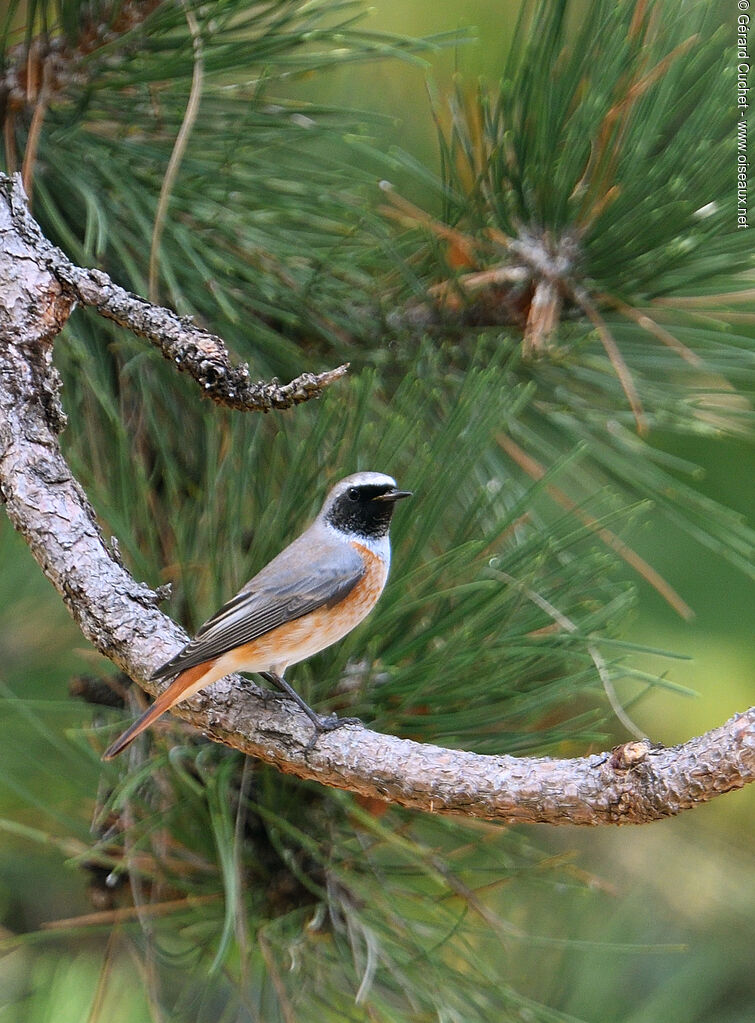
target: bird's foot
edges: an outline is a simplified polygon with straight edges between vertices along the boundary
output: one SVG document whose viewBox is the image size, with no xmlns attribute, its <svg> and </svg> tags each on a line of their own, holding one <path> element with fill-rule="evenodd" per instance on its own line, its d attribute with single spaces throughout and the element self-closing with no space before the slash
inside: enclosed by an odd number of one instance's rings
<svg viewBox="0 0 755 1023">
<path fill-rule="evenodd" d="M 314 733 L 311 739 L 305 748 L 305 754 L 314 748 L 321 734 L 330 732 L 346 725 L 363 725 L 363 723 L 358 717 L 338 717 L 335 713 L 326 717 L 317 716 L 316 719 L 311 719 L 314 726 Z"/>
</svg>

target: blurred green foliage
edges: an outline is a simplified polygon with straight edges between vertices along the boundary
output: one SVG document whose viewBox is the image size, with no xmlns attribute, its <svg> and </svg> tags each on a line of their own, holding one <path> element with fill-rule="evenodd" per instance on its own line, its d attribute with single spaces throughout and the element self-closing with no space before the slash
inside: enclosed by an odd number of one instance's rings
<svg viewBox="0 0 755 1023">
<path fill-rule="evenodd" d="M 722 307 L 673 314 L 674 335 L 705 361 L 702 373 L 636 325 L 603 311 L 632 373 L 653 433 L 639 438 L 621 383 L 587 320 L 570 311 L 547 358 L 523 359 L 520 332 L 509 323 L 418 322 L 411 306 L 453 273 L 436 227 L 380 220 L 375 170 L 455 228 L 488 227 L 484 191 L 450 190 L 451 150 L 437 173 L 410 133 L 365 112 L 410 75 L 416 102 L 387 105 L 434 134 L 421 56 L 474 73 L 478 50 L 463 40 L 445 51 L 389 33 L 423 5 L 367 33 L 358 4 L 290 1 L 249 6 L 232 0 L 194 11 L 202 26 L 203 96 L 159 239 L 159 298 L 211 325 L 259 373 L 291 373 L 351 357 L 353 374 L 319 402 L 268 418 L 227 414 L 199 401 L 192 386 L 123 330 L 78 311 L 55 348 L 71 423 L 62 440 L 68 457 L 137 578 L 174 584 L 170 611 L 191 630 L 304 525 L 334 477 L 361 467 L 388 470 L 417 494 L 396 519 L 391 584 L 366 627 L 296 670 L 296 684 L 308 699 L 406 736 L 489 752 L 578 753 L 622 739 L 587 646 L 598 642 L 620 695 L 654 738 L 670 741 L 721 722 L 729 685 L 744 699 L 749 637 L 744 574 L 750 569 L 748 442 L 749 407 L 730 390 L 752 390 L 752 331 Z M 743 832 L 752 816 L 749 792 L 649 829 L 593 834 L 503 828 L 400 812 L 287 778 L 206 741 L 169 719 L 125 761 L 102 768 L 97 756 L 122 715 L 65 698 L 71 674 L 109 671 L 84 643 L 19 541 L 0 523 L 0 921 L 0 1020 L 384 1020 L 741 1023 L 752 1018 L 750 850 Z M 733 194 L 726 170 L 726 35 L 706 4 L 647 5 L 660 27 L 651 59 L 626 44 L 636 4 L 527 4 L 511 56 L 504 58 L 519 5 L 477 5 L 489 25 L 483 106 L 504 66 L 510 82 L 498 92 L 504 137 L 516 127 L 518 183 L 502 185 L 496 148 L 485 171 L 517 207 L 505 230 L 568 227 L 574 177 L 621 86 L 703 25 L 696 46 L 646 93 L 621 153 L 624 192 L 596 221 L 587 284 L 632 298 L 706 292 L 713 272 L 731 288 L 745 287 L 746 245 L 720 229 Z M 198 63 L 186 4 L 9 4 L 7 27 L 28 17 L 35 33 L 59 18 L 71 48 L 98 24 L 114 34 L 85 53 L 45 114 L 34 178 L 34 213 L 74 260 L 102 265 L 121 283 L 145 294 L 161 186 Z M 595 536 L 599 526 L 632 543 L 702 614 L 673 629 L 652 592 Z M 678 695 L 692 679 L 689 663 L 636 651 L 632 640 L 685 653 L 703 649 L 701 683 L 716 701 L 694 720 Z M 546 476 L 537 482 L 504 454 L 503 434 L 540 461 Z M 11 130 L 20 156 L 32 135 L 31 110 L 16 111 Z M 431 10 L 438 30 L 456 30 L 471 14 Z M 592 523 L 548 499 L 548 486 L 558 486 Z M 573 633 L 556 629 L 545 600 L 575 624 Z M 715 218 L 693 219 L 709 188 Z M 707 490 L 696 462 L 717 473 Z M 456 106 L 457 143 L 469 132 Z M 634 633 L 626 626 L 641 589 Z"/>
</svg>

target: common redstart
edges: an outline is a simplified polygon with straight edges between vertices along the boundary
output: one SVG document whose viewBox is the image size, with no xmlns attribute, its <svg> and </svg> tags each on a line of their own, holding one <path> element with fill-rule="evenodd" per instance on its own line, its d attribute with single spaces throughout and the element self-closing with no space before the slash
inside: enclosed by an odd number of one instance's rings
<svg viewBox="0 0 755 1023">
<path fill-rule="evenodd" d="M 319 717 L 283 678 L 287 667 L 311 656 L 343 638 L 373 609 L 385 585 L 390 565 L 389 529 L 395 502 L 411 494 L 398 489 L 394 479 L 381 473 L 361 472 L 346 477 L 332 488 L 314 522 L 256 575 L 197 631 L 195 638 L 153 674 L 152 680 L 175 678 L 154 702 L 102 755 L 106 761 L 116 756 L 165 711 L 233 671 L 257 672 L 293 699 L 315 725 L 315 737 L 344 723 L 344 719 Z"/>
</svg>

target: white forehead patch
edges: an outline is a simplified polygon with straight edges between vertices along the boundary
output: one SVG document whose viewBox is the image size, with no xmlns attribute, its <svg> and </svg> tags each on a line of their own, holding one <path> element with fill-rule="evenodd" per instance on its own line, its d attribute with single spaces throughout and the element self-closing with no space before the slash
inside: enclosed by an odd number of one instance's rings
<svg viewBox="0 0 755 1023">
<path fill-rule="evenodd" d="M 355 473 L 341 480 L 333 489 L 336 490 L 346 489 L 350 486 L 369 485 L 382 485 L 396 487 L 396 482 L 393 478 L 386 474 L 368 471 L 364 471 Z"/>
</svg>

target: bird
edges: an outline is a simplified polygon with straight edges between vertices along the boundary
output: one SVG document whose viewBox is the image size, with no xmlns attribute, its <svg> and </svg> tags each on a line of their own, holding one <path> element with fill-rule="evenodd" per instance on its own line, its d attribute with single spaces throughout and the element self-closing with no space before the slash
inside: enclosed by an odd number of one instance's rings
<svg viewBox="0 0 755 1023">
<path fill-rule="evenodd" d="M 395 504 L 412 493 L 398 488 L 392 476 L 365 470 L 347 476 L 332 487 L 312 524 L 243 586 L 240 591 L 207 620 L 184 647 L 151 675 L 153 681 L 173 679 L 147 710 L 106 749 L 101 759 L 110 761 L 167 710 L 230 673 L 241 671 L 257 673 L 293 700 L 316 727 L 312 746 L 323 733 L 355 719 L 319 716 L 284 679 L 286 669 L 339 641 L 367 616 L 374 607 L 386 584 L 391 558 L 389 531 Z"/>
</svg>

